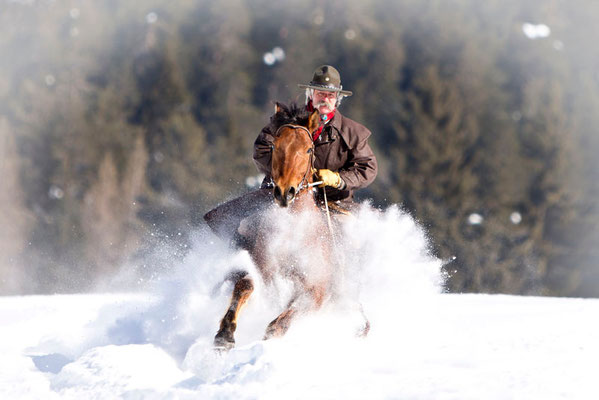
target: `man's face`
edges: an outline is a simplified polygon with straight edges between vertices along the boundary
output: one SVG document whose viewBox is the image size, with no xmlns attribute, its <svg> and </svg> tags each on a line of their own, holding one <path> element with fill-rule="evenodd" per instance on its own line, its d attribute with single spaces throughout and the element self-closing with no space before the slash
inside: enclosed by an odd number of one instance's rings
<svg viewBox="0 0 599 400">
<path fill-rule="evenodd" d="M 337 92 L 314 90 L 312 100 L 313 105 L 315 109 L 317 109 L 320 114 L 327 114 L 331 112 L 336 109 Z"/>
</svg>

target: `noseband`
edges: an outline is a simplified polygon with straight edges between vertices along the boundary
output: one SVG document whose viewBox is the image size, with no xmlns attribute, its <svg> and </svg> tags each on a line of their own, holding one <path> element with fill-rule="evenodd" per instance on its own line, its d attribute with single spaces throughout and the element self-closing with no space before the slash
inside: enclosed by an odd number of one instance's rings
<svg viewBox="0 0 599 400">
<path fill-rule="evenodd" d="M 306 127 L 298 125 L 288 124 L 284 124 L 279 127 L 276 132 L 274 136 L 278 136 L 280 130 L 285 127 L 294 129 L 296 131 L 299 129 L 305 131 L 309 138 L 312 145 L 308 151 L 310 155 L 309 163 L 308 168 L 304 174 L 297 189 L 297 193 L 304 189 L 310 188 L 314 185 L 308 183 L 307 178 L 308 175 L 311 171 L 313 166 L 314 156 L 314 144 L 312 136 L 310 132 Z"/>
</svg>

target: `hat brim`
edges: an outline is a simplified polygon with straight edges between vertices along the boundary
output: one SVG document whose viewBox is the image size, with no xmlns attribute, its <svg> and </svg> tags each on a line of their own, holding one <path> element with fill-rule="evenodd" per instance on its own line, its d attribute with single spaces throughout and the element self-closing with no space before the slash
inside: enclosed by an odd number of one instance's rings
<svg viewBox="0 0 599 400">
<path fill-rule="evenodd" d="M 323 86 L 308 84 L 298 84 L 298 87 L 302 89 L 312 89 L 324 91 L 337 92 L 341 95 L 342 95 L 346 97 L 352 96 L 353 92 L 352 91 L 342 90 L 335 88 L 334 88 Z"/>
</svg>

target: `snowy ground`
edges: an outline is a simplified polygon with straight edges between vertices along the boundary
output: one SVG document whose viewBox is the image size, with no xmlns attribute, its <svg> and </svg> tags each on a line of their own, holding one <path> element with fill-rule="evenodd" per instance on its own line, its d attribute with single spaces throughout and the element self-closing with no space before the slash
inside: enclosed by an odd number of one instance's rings
<svg viewBox="0 0 599 400">
<path fill-rule="evenodd" d="M 440 263 L 426 256 L 426 239 L 408 217 L 393 209 L 380 213 L 364 209 L 355 221 L 346 223 L 346 238 L 353 250 L 345 249 L 349 291 L 360 289 L 360 299 L 373 327 L 367 339 L 353 337 L 359 321 L 350 301 L 342 301 L 297 321 L 283 339 L 260 341 L 265 326 L 281 309 L 283 290 L 259 286 L 239 321 L 236 348 L 223 356 L 213 353 L 210 344 L 219 320 L 228 303 L 229 284 L 219 285 L 226 269 L 244 267 L 253 272 L 246 253 L 232 253 L 207 233 L 198 233 L 197 244 L 186 261 L 142 293 L 11 297 L 0 298 L 0 399 L 446 399 L 596 399 L 599 352 L 599 300 L 565 299 L 508 296 L 440 294 Z M 364 234 L 351 238 L 354 228 L 357 223 Z"/>
</svg>

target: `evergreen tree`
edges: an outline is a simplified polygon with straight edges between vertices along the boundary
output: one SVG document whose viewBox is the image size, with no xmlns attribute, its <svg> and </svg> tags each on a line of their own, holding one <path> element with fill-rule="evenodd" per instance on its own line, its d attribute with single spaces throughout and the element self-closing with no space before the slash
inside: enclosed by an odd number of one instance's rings
<svg viewBox="0 0 599 400">
<path fill-rule="evenodd" d="M 28 278 L 28 269 L 23 258 L 23 252 L 27 251 L 28 240 L 34 219 L 33 215 L 24 205 L 23 200 L 24 196 L 20 181 L 20 158 L 14 138 L 14 134 L 5 118 L 0 117 L 0 177 L 0 228 L 0 294 L 15 294 L 25 291 L 29 291 L 34 285 Z"/>
<path fill-rule="evenodd" d="M 342 102 L 341 112 L 369 127 L 380 168 L 378 179 L 360 196 L 371 197 L 378 207 L 398 202 L 419 221 L 431 237 L 431 251 L 446 262 L 449 291 L 532 293 L 559 295 L 598 295 L 597 243 L 599 220 L 597 171 L 599 84 L 599 57 L 591 49 L 599 31 L 593 20 L 599 6 L 589 1 L 574 8 L 562 2 L 518 2 L 461 0 L 347 1 L 276 3 L 259 0 L 225 0 L 221 3 L 174 1 L 167 7 L 155 0 L 143 4 L 92 2 L 11 2 L 0 5 L 0 82 L 0 115 L 6 174 L 3 202 L 12 204 L 2 216 L 5 226 L 15 227 L 2 254 L 12 259 L 21 253 L 29 275 L 27 291 L 73 291 L 94 285 L 98 276 L 114 274 L 122 266 L 142 274 L 146 272 L 134 267 L 151 249 L 184 244 L 186 234 L 213 205 L 246 191 L 245 179 L 256 174 L 251 158 L 253 140 L 272 114 L 272 101 L 303 101 L 303 94 L 295 84 L 307 81 L 316 65 L 334 64 L 342 73 L 344 86 L 355 94 Z M 548 24 L 542 36 L 533 36 L 527 24 Z M 173 264 L 173 254 L 169 252 L 160 263 Z"/>
</svg>

